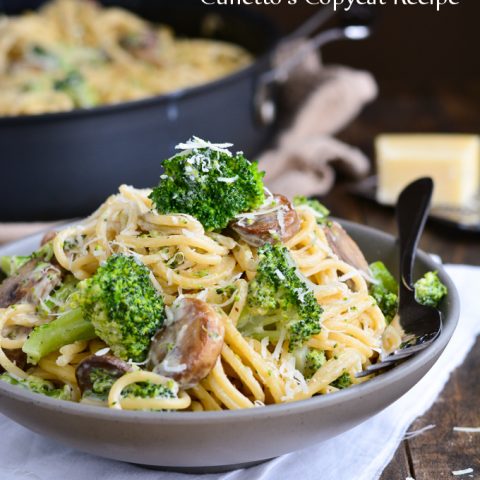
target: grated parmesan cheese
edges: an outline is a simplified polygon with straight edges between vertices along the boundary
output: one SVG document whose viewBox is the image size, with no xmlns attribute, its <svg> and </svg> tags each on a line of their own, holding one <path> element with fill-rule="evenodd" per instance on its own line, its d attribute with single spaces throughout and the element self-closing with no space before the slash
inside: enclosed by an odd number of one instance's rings
<svg viewBox="0 0 480 480">
<path fill-rule="evenodd" d="M 261 216 L 276 212 L 284 208 L 283 205 L 278 204 L 277 199 L 267 198 L 265 202 L 256 210 L 252 212 L 242 213 L 235 216 L 235 218 L 239 220 L 239 224 L 246 220 L 254 220 L 256 216 Z M 272 204 L 272 199 L 273 201 L 273 207 Z"/>
<path fill-rule="evenodd" d="M 305 301 L 305 297 L 308 293 L 309 292 L 301 288 L 297 288 L 293 290 L 296 294 L 298 299 L 301 303 L 304 303 Z"/>
<path fill-rule="evenodd" d="M 269 339 L 268 337 L 264 337 L 261 341 L 261 352 L 260 352 L 263 359 L 267 359 L 268 357 L 268 350 L 267 348 L 269 343 Z"/>
<path fill-rule="evenodd" d="M 101 349 L 96 352 L 95 351 L 95 356 L 103 356 L 107 354 L 110 350 L 110 348 L 108 347 Z"/>
<path fill-rule="evenodd" d="M 278 360 L 280 356 L 283 347 L 283 343 L 285 339 L 286 333 L 287 332 L 283 329 L 280 333 L 278 341 L 276 345 L 273 353 L 272 356 L 275 360 Z"/>
<path fill-rule="evenodd" d="M 295 395 L 300 390 L 304 392 L 308 391 L 307 383 L 303 375 L 300 371 L 295 368 L 295 357 L 292 355 L 288 355 L 286 360 L 281 363 L 279 370 L 282 376 L 286 381 L 285 385 L 285 389 L 286 395 L 282 397 L 282 401 L 287 401 L 292 399 Z"/>
<path fill-rule="evenodd" d="M 208 149 L 212 150 L 232 156 L 232 153 L 227 149 L 233 146 L 231 143 L 215 144 L 204 140 L 194 135 L 191 139 L 184 143 L 179 144 L 174 148 L 177 150 L 183 150 L 204 149 Z"/>
<path fill-rule="evenodd" d="M 235 182 L 238 180 L 238 176 L 233 177 L 229 178 L 223 177 L 218 177 L 217 180 L 219 182 L 230 184 Z"/>
<path fill-rule="evenodd" d="M 161 363 L 162 368 L 165 372 L 172 373 L 180 373 L 186 370 L 187 366 L 185 363 L 174 365 L 170 364 L 168 360 L 166 360 Z"/>
<path fill-rule="evenodd" d="M 341 282 L 346 282 L 351 279 L 358 275 L 359 273 L 357 270 L 353 269 L 349 272 L 348 272 L 340 277 L 339 278 L 338 280 Z"/>
<path fill-rule="evenodd" d="M 453 430 L 454 431 L 468 433 L 480 433 L 480 427 L 454 427 Z"/>
<path fill-rule="evenodd" d="M 274 196 L 272 192 L 265 186 L 264 187 L 264 192 L 266 193 L 267 197 L 272 197 Z"/>
<path fill-rule="evenodd" d="M 169 268 L 167 268 L 166 273 L 167 285 L 170 286 L 173 284 L 173 271 Z"/>
<path fill-rule="evenodd" d="M 285 277 L 283 273 L 278 269 L 277 270 L 276 268 L 275 273 L 280 280 L 284 281 L 285 279 Z"/>
<path fill-rule="evenodd" d="M 452 471 L 452 474 L 455 476 L 460 476 L 464 475 L 471 474 L 474 472 L 473 468 L 469 468 L 462 470 Z"/>
<path fill-rule="evenodd" d="M 286 231 L 285 222 L 285 208 L 283 207 L 277 211 L 276 217 L 277 215 L 277 220 L 280 228 L 280 232 L 282 236 L 285 236 Z"/>
</svg>

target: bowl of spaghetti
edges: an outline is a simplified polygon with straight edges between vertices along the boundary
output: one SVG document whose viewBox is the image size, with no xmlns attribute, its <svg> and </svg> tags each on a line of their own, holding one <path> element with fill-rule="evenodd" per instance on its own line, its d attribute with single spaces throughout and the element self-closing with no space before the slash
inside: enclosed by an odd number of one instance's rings
<svg viewBox="0 0 480 480">
<path fill-rule="evenodd" d="M 422 378 L 443 351 L 455 329 L 459 307 L 454 285 L 440 266 L 424 253 L 418 253 L 416 277 L 432 271 L 442 294 L 435 299 L 444 316 L 444 327 L 438 339 L 426 350 L 385 373 L 360 379 L 354 375 L 400 345 L 401 332 L 395 310 L 396 243 L 393 237 L 367 227 L 330 218 L 327 210 L 317 202 L 298 197 L 293 202 L 264 188 L 261 173 L 241 153 L 231 154 L 229 144 L 217 145 L 195 138 L 178 146 L 179 153 L 165 162 L 165 171 L 157 188 L 146 190 L 123 185 L 89 218 L 44 236 L 40 234 L 1 248 L 0 266 L 7 277 L 0 286 L 0 410 L 16 422 L 78 449 L 105 457 L 157 467 L 207 471 L 229 469 L 262 461 L 338 435 L 389 406 Z"/>
</svg>

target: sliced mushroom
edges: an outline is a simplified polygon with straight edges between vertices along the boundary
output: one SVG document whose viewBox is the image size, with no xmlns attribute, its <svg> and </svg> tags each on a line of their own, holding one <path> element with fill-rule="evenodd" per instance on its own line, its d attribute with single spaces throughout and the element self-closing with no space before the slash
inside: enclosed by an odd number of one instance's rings
<svg viewBox="0 0 480 480">
<path fill-rule="evenodd" d="M 36 305 L 45 298 L 61 283 L 63 274 L 59 268 L 38 258 L 33 258 L 23 265 L 16 274 L 4 280 L 0 285 L 0 308 L 5 308 L 16 303 L 25 302 Z"/>
<path fill-rule="evenodd" d="M 231 228 L 237 232 L 247 243 L 253 246 L 258 247 L 270 242 L 277 240 L 284 242 L 293 237 L 300 230 L 300 221 L 297 213 L 290 201 L 282 195 L 276 194 L 273 199 L 273 206 L 266 207 L 261 210 L 247 214 L 239 220 L 231 224 Z"/>
<path fill-rule="evenodd" d="M 214 366 L 223 346 L 224 334 L 224 327 L 220 317 L 210 305 L 198 299 L 184 298 L 172 307 L 173 317 L 173 323 L 157 333 L 153 339 L 148 358 L 148 365 L 156 373 L 172 378 L 178 382 L 181 387 L 186 388 L 196 385 L 199 381 L 206 377 Z"/>
<path fill-rule="evenodd" d="M 364 271 L 368 276 L 369 272 L 369 266 L 362 252 L 356 243 L 344 229 L 341 225 L 336 222 L 332 222 L 325 226 L 324 227 L 324 231 L 331 249 L 340 259 L 359 270 Z"/>
<path fill-rule="evenodd" d="M 118 379 L 126 373 L 132 371 L 132 366 L 128 363 L 112 355 L 96 355 L 94 354 L 81 361 L 76 368 L 75 373 L 78 385 L 82 393 L 92 389 L 93 385 L 90 375 L 93 369 L 100 369 L 108 372 L 114 379 Z"/>
<path fill-rule="evenodd" d="M 125 36 L 120 39 L 120 45 L 133 56 L 138 59 L 159 66 L 164 66 L 164 64 L 159 57 L 158 51 L 159 43 L 159 38 L 156 32 L 150 29 L 148 29 L 138 33 Z"/>
</svg>

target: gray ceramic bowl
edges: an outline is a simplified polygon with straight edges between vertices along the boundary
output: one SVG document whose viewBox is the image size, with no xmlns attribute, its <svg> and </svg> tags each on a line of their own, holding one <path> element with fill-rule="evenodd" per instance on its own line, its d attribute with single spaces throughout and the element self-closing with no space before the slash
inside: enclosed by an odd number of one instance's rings
<svg viewBox="0 0 480 480">
<path fill-rule="evenodd" d="M 450 291 L 442 306 L 444 329 L 433 345 L 413 358 L 370 381 L 334 394 L 293 403 L 239 411 L 181 413 L 175 412 L 160 413 L 117 411 L 55 400 L 0 382 L 0 411 L 18 423 L 40 434 L 51 437 L 69 446 L 99 456 L 145 465 L 185 471 L 211 471 L 226 470 L 263 461 L 333 437 L 355 426 L 383 410 L 413 387 L 428 371 L 441 354 L 454 332 L 459 317 L 459 299 L 454 285 L 445 272 L 424 253 L 419 253 L 416 267 L 418 276 L 428 270 L 438 270 L 441 278 Z M 369 261 L 381 259 L 396 273 L 396 250 L 394 238 L 379 231 L 347 222 L 341 222 L 359 244 Z M 0 249 L 0 255 L 25 254 L 37 248 L 41 236 L 37 235 Z"/>
</svg>

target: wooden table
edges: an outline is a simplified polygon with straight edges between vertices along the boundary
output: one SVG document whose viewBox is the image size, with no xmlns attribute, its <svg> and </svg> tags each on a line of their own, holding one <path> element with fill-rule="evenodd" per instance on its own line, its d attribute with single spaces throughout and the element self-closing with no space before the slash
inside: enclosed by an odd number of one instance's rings
<svg viewBox="0 0 480 480">
<path fill-rule="evenodd" d="M 402 442 L 389 466 L 382 475 L 381 480 L 405 480 L 408 476 L 417 480 L 432 480 L 454 478 L 472 478 L 467 476 L 453 477 L 452 470 L 474 469 L 474 478 L 480 478 L 480 434 L 454 433 L 453 426 L 480 427 L 480 339 L 463 365 L 453 373 L 446 387 L 429 412 L 415 421 L 409 430 L 417 430 L 429 425 L 436 427 L 413 439 Z M 480 125 L 478 108 L 480 96 L 477 82 L 471 86 L 442 86 L 413 92 L 400 92 L 398 88 L 386 86 L 381 99 L 366 110 L 362 116 L 341 136 L 346 140 L 361 147 L 370 153 L 374 135 L 383 131 L 443 131 L 476 132 Z M 437 227 L 432 224 L 427 227 L 420 246 L 425 250 L 440 255 L 444 263 L 462 263 L 480 265 L 480 235 L 469 235 Z M 325 200 L 334 215 L 362 223 L 391 233 L 395 233 L 395 223 L 392 211 L 353 197 L 347 193 L 345 186 L 340 184 Z M 478 289 L 479 285 L 471 286 Z"/>
</svg>

